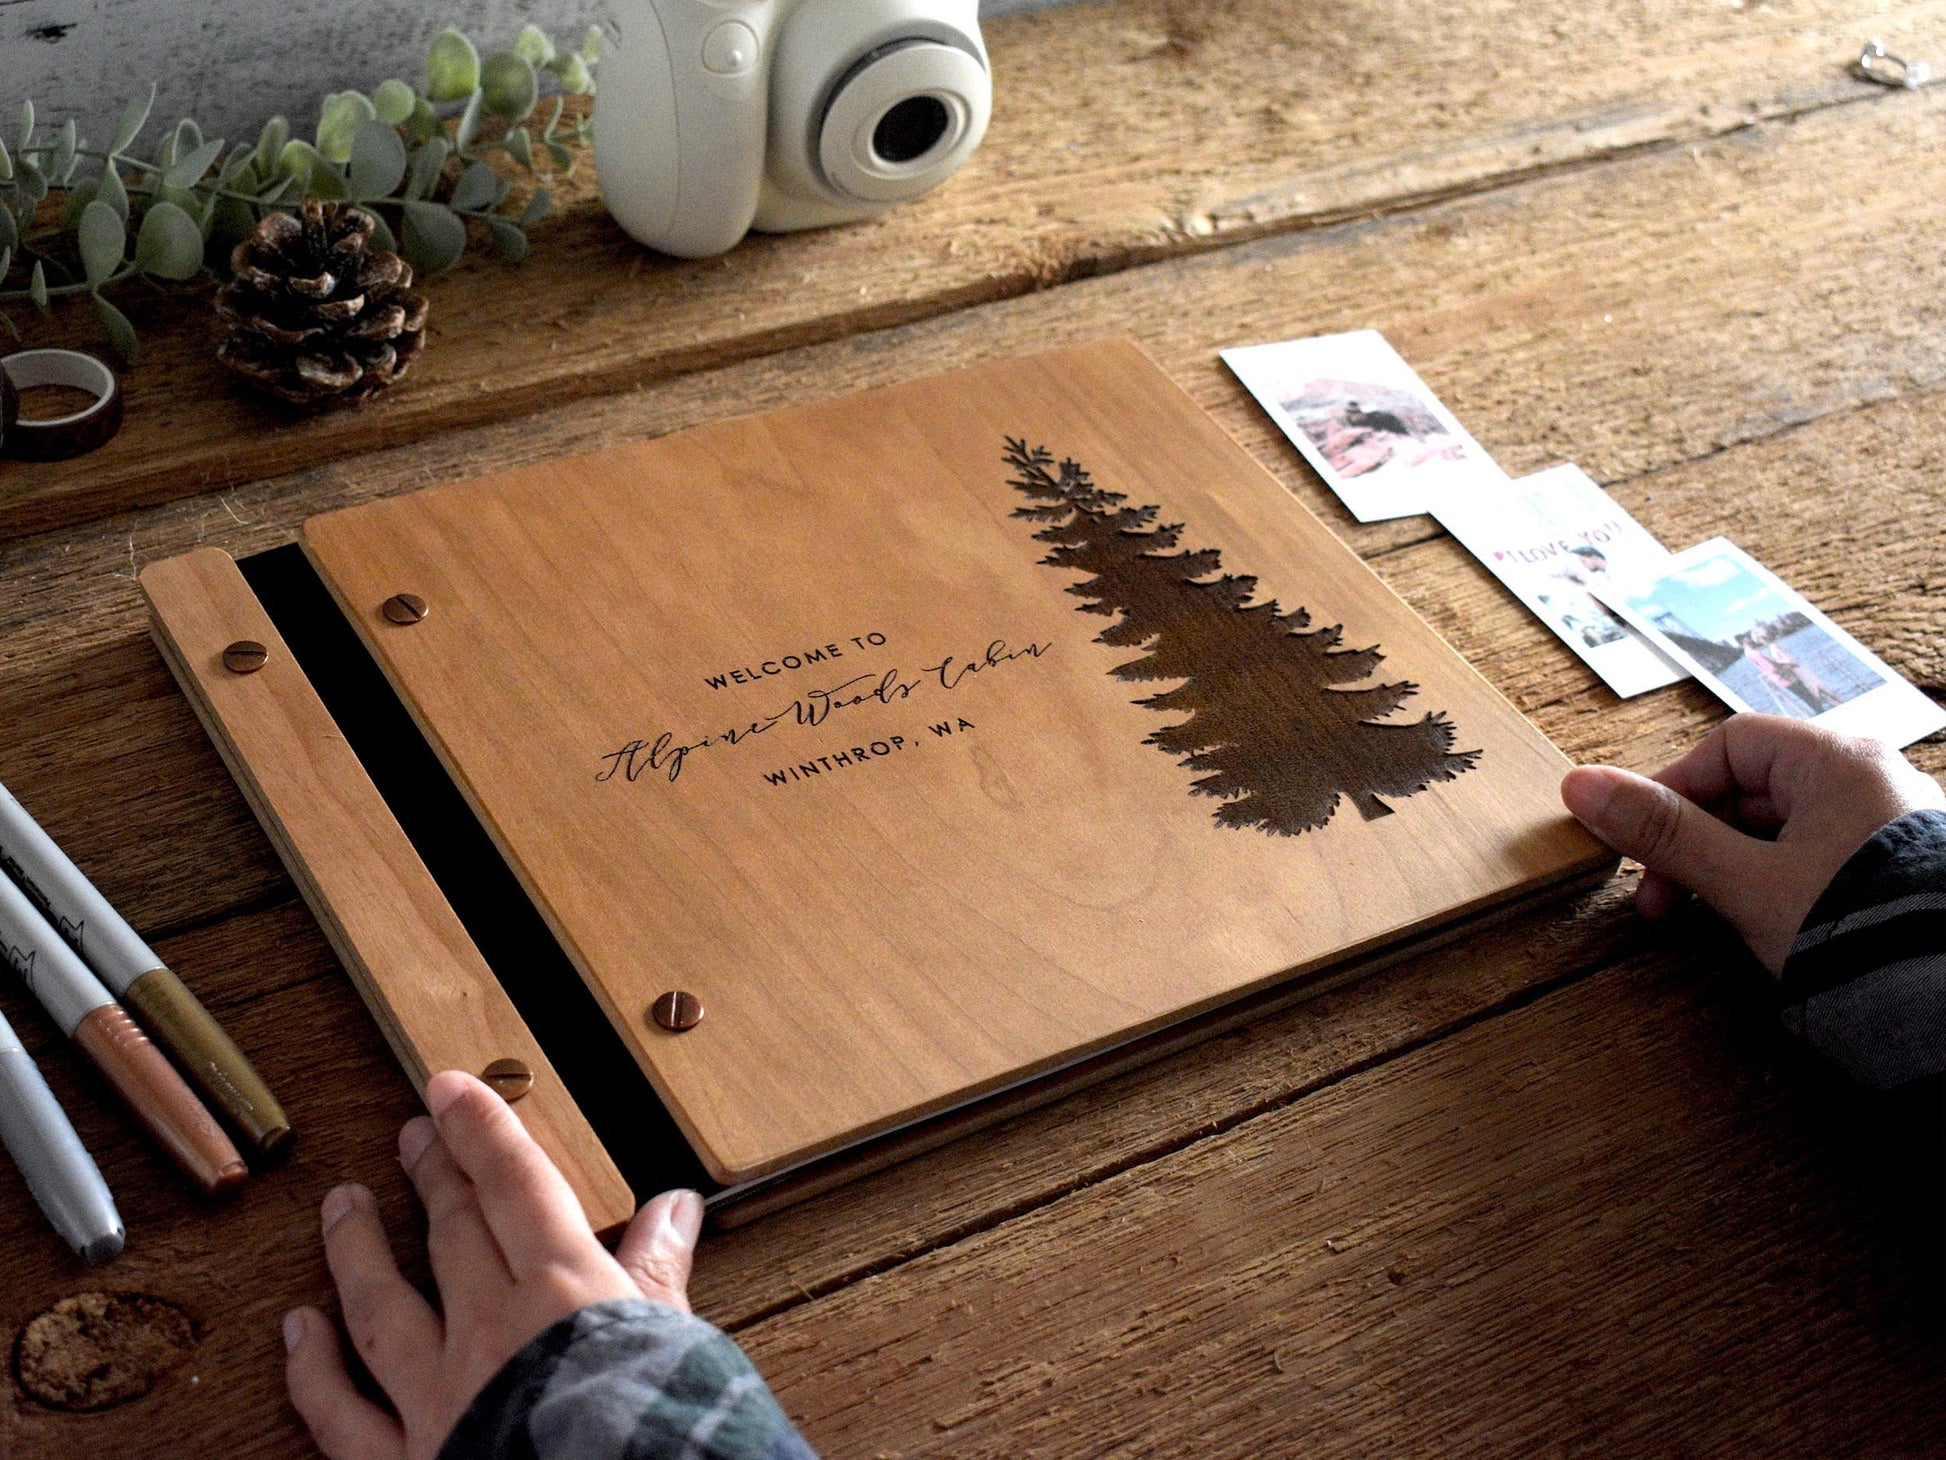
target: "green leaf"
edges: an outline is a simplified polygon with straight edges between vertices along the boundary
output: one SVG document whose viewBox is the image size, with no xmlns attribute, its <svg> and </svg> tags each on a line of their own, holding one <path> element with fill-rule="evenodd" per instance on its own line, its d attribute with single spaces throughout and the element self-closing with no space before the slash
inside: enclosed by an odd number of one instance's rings
<svg viewBox="0 0 1946 1460">
<path fill-rule="evenodd" d="M 329 94 L 323 101 L 316 133 L 316 149 L 329 162 L 342 164 L 350 158 L 354 139 L 360 126 L 376 117 L 376 108 L 371 100 L 356 90 Z"/>
<path fill-rule="evenodd" d="M 163 174 L 162 183 L 165 187 L 186 189 L 194 187 L 204 176 L 223 150 L 223 139 L 215 139 L 198 145 L 180 156 Z"/>
<path fill-rule="evenodd" d="M 194 151 L 202 145 L 203 137 L 199 126 L 191 117 L 181 119 L 171 136 L 167 159 L 164 163 L 165 168 L 172 165 L 174 161 Z"/>
<path fill-rule="evenodd" d="M 531 137 L 525 128 L 516 126 L 510 129 L 502 140 L 502 145 L 514 160 L 531 172 L 534 167 L 534 162 Z"/>
<path fill-rule="evenodd" d="M 500 179 L 491 166 L 476 161 L 468 166 L 453 191 L 448 204 L 454 209 L 465 211 L 477 210 L 493 203 L 498 192 Z"/>
<path fill-rule="evenodd" d="M 14 176 L 14 170 L 12 158 L 9 150 L 4 141 L 0 139 L 0 181 L 11 181 Z"/>
<path fill-rule="evenodd" d="M 3 283 L 11 266 L 13 249 L 9 246 L 0 246 L 0 283 Z"/>
<path fill-rule="evenodd" d="M 51 177 L 64 184 L 75 161 L 78 138 L 74 121 L 70 118 L 63 126 L 59 134 L 51 157 L 46 164 L 46 170 Z"/>
<path fill-rule="evenodd" d="M 377 250 L 397 252 L 398 244 L 389 226 L 384 219 L 375 212 L 370 212 L 374 225 L 371 237 L 371 247 Z"/>
<path fill-rule="evenodd" d="M 547 34 L 536 25 L 530 22 L 524 26 L 513 44 L 513 52 L 534 67 L 543 66 L 555 56 L 555 47 Z"/>
<path fill-rule="evenodd" d="M 483 103 L 483 94 L 477 90 L 470 95 L 456 126 L 453 141 L 454 149 L 462 151 L 470 147 L 477 135 L 480 123 Z"/>
<path fill-rule="evenodd" d="M 283 146 L 277 161 L 277 172 L 297 180 L 298 195 L 310 188 L 313 174 L 331 170 L 317 150 L 310 144 L 299 139 L 292 139 Z"/>
<path fill-rule="evenodd" d="M 517 122 L 530 115 L 538 101 L 539 89 L 534 66 L 524 58 L 512 52 L 498 52 L 489 57 L 482 68 L 481 87 L 486 108 L 498 116 Z"/>
<path fill-rule="evenodd" d="M 437 187 L 442 169 L 452 149 L 443 134 L 434 137 L 412 153 L 408 166 L 408 174 L 405 195 L 408 199 L 418 199 L 430 195 Z"/>
<path fill-rule="evenodd" d="M 245 169 L 252 166 L 255 153 L 254 144 L 239 144 L 225 159 L 216 179 L 218 186 L 229 187 L 243 176 Z"/>
<path fill-rule="evenodd" d="M 556 57 L 547 68 L 559 78 L 565 90 L 573 94 L 587 94 L 593 90 L 592 77 L 583 58 L 575 53 L 564 53 Z"/>
<path fill-rule="evenodd" d="M 518 224 L 500 217 L 489 217 L 486 221 L 495 247 L 501 257 L 510 262 L 517 263 L 522 261 L 528 256 L 529 246 L 526 234 Z"/>
<path fill-rule="evenodd" d="M 549 191 L 544 187 L 537 187 L 530 198 L 521 216 L 520 221 L 522 225 L 529 225 L 547 216 L 551 210 L 552 203 Z"/>
<path fill-rule="evenodd" d="M 17 344 L 23 340 L 19 330 L 14 324 L 11 318 L 3 312 L 0 312 L 0 326 L 4 326 Z"/>
<path fill-rule="evenodd" d="M 129 200 L 125 185 L 115 164 L 109 161 L 104 167 L 96 195 L 125 221 L 129 215 Z"/>
<path fill-rule="evenodd" d="M 0 247 L 10 250 L 19 243 L 18 227 L 11 209 L 0 206 Z"/>
<path fill-rule="evenodd" d="M 327 201 L 348 199 L 349 191 L 344 176 L 338 169 L 321 161 L 308 177 L 305 192 Z"/>
<path fill-rule="evenodd" d="M 126 366 L 132 366 L 137 358 L 138 344 L 136 333 L 131 323 L 123 313 L 96 291 L 91 296 L 99 321 L 115 352 Z"/>
<path fill-rule="evenodd" d="M 61 227 L 65 230 L 72 230 L 78 226 L 81 216 L 87 205 L 94 200 L 100 190 L 99 180 L 88 179 L 69 189 Z"/>
<path fill-rule="evenodd" d="M 110 154 L 117 154 L 129 147 L 146 124 L 156 97 L 156 87 L 152 82 L 145 97 L 133 98 L 125 107 L 117 124 L 109 150 Z"/>
<path fill-rule="evenodd" d="M 300 180 L 289 174 L 276 179 L 256 194 L 256 204 L 267 207 L 276 204 L 285 198 L 287 194 L 300 191 Z"/>
<path fill-rule="evenodd" d="M 87 283 L 96 287 L 122 264 L 126 245 L 126 230 L 123 219 L 107 203 L 98 200 L 87 203 L 81 214 L 77 230 L 78 244 Z"/>
<path fill-rule="evenodd" d="M 49 308 L 49 300 L 43 262 L 37 259 L 30 274 L 29 289 L 30 298 L 42 310 Z"/>
<path fill-rule="evenodd" d="M 424 141 L 436 138 L 444 138 L 443 124 L 428 102 L 423 98 L 416 98 L 412 112 L 404 124 L 404 128 L 409 138 L 415 141 Z"/>
<path fill-rule="evenodd" d="M 440 32 L 431 43 L 427 59 L 427 98 L 434 103 L 458 101 L 469 97 L 480 86 L 480 60 L 472 42 L 456 30 L 449 28 Z"/>
<path fill-rule="evenodd" d="M 256 146 L 255 165 L 260 177 L 269 178 L 276 174 L 282 154 L 290 138 L 289 124 L 283 116 L 279 115 L 271 118 L 263 127 Z"/>
<path fill-rule="evenodd" d="M 35 110 L 32 100 L 28 99 L 22 102 L 19 114 L 20 121 L 17 136 L 16 151 L 24 153 L 32 144 L 35 127 Z"/>
<path fill-rule="evenodd" d="M 382 82 L 373 94 L 372 100 L 379 120 L 395 125 L 402 124 L 411 116 L 419 98 L 411 87 L 402 81 L 395 78 Z"/>
<path fill-rule="evenodd" d="M 37 205 L 47 194 L 49 190 L 47 181 L 37 164 L 22 155 L 16 165 L 16 188 L 31 207 Z"/>
<path fill-rule="evenodd" d="M 381 119 L 371 119 L 361 125 L 354 136 L 347 179 L 351 196 L 368 200 L 389 197 L 399 185 L 406 172 L 407 156 L 404 144 L 393 125 Z"/>
<path fill-rule="evenodd" d="M 575 158 L 569 148 L 557 141 L 550 141 L 546 144 L 547 149 L 557 166 L 565 173 L 572 173 L 575 165 Z"/>
<path fill-rule="evenodd" d="M 209 236 L 225 257 L 253 232 L 257 220 L 255 210 L 245 201 L 232 197 L 214 197 L 213 210 Z"/>
<path fill-rule="evenodd" d="M 467 231 L 462 220 L 446 206 L 426 201 L 410 201 L 403 204 L 402 246 L 404 256 L 422 276 L 435 274 L 451 266 L 464 252 Z"/>
<path fill-rule="evenodd" d="M 191 278 L 201 267 L 203 260 L 203 233 L 196 220 L 173 202 L 157 202 L 148 209 L 143 219 L 136 243 L 135 262 L 144 272 L 164 279 L 179 280 Z"/>
<path fill-rule="evenodd" d="M 603 43 L 603 33 L 599 25 L 591 25 L 586 32 L 581 52 L 586 62 L 591 65 L 600 59 Z"/>
</svg>

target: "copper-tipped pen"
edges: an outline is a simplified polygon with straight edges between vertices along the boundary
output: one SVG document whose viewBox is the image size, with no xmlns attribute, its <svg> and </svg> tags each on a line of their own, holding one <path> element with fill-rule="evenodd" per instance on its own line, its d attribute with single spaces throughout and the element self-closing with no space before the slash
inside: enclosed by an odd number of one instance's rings
<svg viewBox="0 0 1946 1460">
<path fill-rule="evenodd" d="M 55 1022 L 73 1038 L 142 1123 L 190 1178 L 211 1195 L 232 1188 L 248 1174 L 239 1152 L 175 1070 L 81 960 L 55 932 L 13 880 L 0 875 L 0 955 L 15 969 Z"/>
<path fill-rule="evenodd" d="M 152 1136 L 205 1193 L 213 1195 L 232 1190 L 247 1177 L 247 1168 L 238 1150 L 156 1046 L 121 1007 L 113 1002 L 99 1006 L 83 1018 L 73 1033 L 75 1040 Z"/>
<path fill-rule="evenodd" d="M 274 1160 L 289 1143 L 292 1128 L 281 1106 L 246 1057 L 182 981 L 166 966 L 6 789 L 0 785 L 0 864 L 52 926 L 121 1004 L 130 1010 L 208 1104 L 261 1160 Z"/>
</svg>

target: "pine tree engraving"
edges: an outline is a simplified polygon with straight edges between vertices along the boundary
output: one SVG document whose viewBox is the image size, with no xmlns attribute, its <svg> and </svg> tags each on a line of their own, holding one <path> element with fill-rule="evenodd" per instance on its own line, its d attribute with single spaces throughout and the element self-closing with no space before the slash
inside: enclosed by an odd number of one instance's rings
<svg viewBox="0 0 1946 1460">
<path fill-rule="evenodd" d="M 1126 506 L 1126 495 L 1099 488 L 1080 465 L 1008 436 L 1004 458 L 1015 474 L 1009 482 L 1032 501 L 1012 514 L 1043 525 L 1034 538 L 1051 546 L 1043 564 L 1087 575 L 1066 591 L 1084 600 L 1079 610 L 1117 619 L 1097 636 L 1097 642 L 1144 652 L 1109 672 L 1132 683 L 1181 681 L 1134 703 L 1159 711 L 1188 714 L 1144 739 L 1201 774 L 1190 789 L 1222 801 L 1213 816 L 1219 825 L 1291 836 L 1326 825 L 1343 796 L 1369 821 L 1393 812 L 1381 797 L 1407 797 L 1473 768 L 1481 752 L 1453 750 L 1456 729 L 1443 713 L 1432 712 L 1415 721 L 1383 723 L 1418 690 L 1410 681 L 1351 687 L 1372 677 L 1383 657 L 1378 648 L 1343 649 L 1341 627 L 1313 628 L 1303 607 L 1282 613 L 1276 601 L 1253 602 L 1256 577 L 1223 573 L 1219 549 L 1177 550 L 1182 526 L 1156 524 L 1159 506 Z"/>
</svg>

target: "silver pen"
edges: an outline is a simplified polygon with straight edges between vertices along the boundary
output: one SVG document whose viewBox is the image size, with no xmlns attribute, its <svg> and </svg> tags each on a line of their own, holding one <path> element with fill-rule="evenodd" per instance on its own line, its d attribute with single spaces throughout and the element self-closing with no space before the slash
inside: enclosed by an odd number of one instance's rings
<svg viewBox="0 0 1946 1460">
<path fill-rule="evenodd" d="M 0 1014 L 0 1137 L 51 1224 L 84 1261 L 102 1261 L 121 1253 L 125 1242 L 125 1228 L 98 1168 L 7 1020 Z"/>
</svg>

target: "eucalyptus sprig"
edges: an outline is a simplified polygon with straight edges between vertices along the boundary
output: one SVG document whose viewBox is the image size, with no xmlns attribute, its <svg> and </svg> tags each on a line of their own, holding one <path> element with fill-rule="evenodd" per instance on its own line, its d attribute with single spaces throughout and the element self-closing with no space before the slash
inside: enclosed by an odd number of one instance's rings
<svg viewBox="0 0 1946 1460">
<path fill-rule="evenodd" d="M 468 244 L 467 219 L 479 220 L 500 255 L 516 262 L 528 253 L 527 228 L 552 206 L 548 188 L 538 184 L 518 214 L 502 212 L 513 186 L 494 164 L 501 158 L 536 176 L 536 146 L 565 175 L 591 132 L 585 112 L 563 125 L 568 95 L 592 95 L 600 32 L 591 28 L 579 50 L 563 50 L 531 23 L 508 49 L 482 57 L 458 30 L 442 30 L 429 49 L 424 90 L 390 78 L 368 95 L 352 90 L 325 96 L 310 141 L 293 136 L 287 118 L 273 116 L 255 139 L 226 152 L 223 139 L 207 140 L 193 118 L 179 120 L 149 158 L 132 151 L 149 121 L 157 89 L 128 103 L 107 148 L 92 147 L 69 120 L 52 133 L 38 126 L 32 100 L 23 103 L 12 147 L 0 134 L 0 326 L 19 336 L 3 305 L 23 299 L 46 311 L 66 297 L 86 295 L 117 354 L 132 361 L 138 344 L 132 323 L 103 292 L 133 280 L 171 282 L 227 271 L 229 253 L 267 214 L 311 196 L 357 203 L 378 218 L 375 246 L 398 249 L 422 276 L 456 263 Z M 65 193 L 59 224 L 33 231 L 45 198 Z M 482 135 L 489 118 L 503 124 L 499 136 Z M 25 275 L 25 287 L 6 288 L 16 268 Z M 548 119 L 533 131 L 535 115 L 550 100 Z"/>
</svg>

